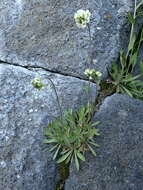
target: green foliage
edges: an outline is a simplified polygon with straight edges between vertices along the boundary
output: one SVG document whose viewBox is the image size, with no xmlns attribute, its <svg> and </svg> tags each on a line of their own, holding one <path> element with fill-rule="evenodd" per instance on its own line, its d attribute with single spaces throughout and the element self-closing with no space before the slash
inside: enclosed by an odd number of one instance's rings
<svg viewBox="0 0 143 190">
<path fill-rule="evenodd" d="M 132 16 L 132 13 L 128 13 L 128 19 L 131 24 L 131 31 L 129 43 L 128 48 L 128 50 L 126 54 L 125 51 L 121 50 L 120 53 L 120 64 L 113 63 L 111 70 L 109 73 L 111 77 L 111 81 L 116 87 L 116 92 L 120 93 L 124 93 L 130 95 L 128 96 L 136 98 L 140 99 L 143 99 L 143 83 L 141 79 L 143 75 L 143 62 L 140 63 L 141 67 L 141 74 L 135 76 L 134 73 L 135 66 L 138 64 L 138 58 L 141 45 L 141 44 L 143 41 L 143 24 L 141 27 L 139 31 L 137 32 L 135 32 L 135 28 L 137 20 L 137 18 L 141 16 L 141 11 L 140 9 L 143 4 L 143 1 L 142 1 L 137 5 L 135 4 L 134 14 Z"/>
<path fill-rule="evenodd" d="M 132 14 L 130 13 L 132 12 L 128 12 L 127 17 L 128 15 L 128 20 L 129 20 L 131 24 L 135 24 L 135 20 Z"/>
<path fill-rule="evenodd" d="M 143 0 L 141 0 L 138 4 L 136 8 L 137 9 L 139 9 L 142 5 L 143 7 Z"/>
<path fill-rule="evenodd" d="M 137 98 L 139 99 L 143 99 L 143 81 L 140 80 L 141 75 L 139 75 L 133 76 L 133 75 L 129 73 L 125 74 L 126 73 L 126 69 L 124 70 L 122 70 L 122 68 L 116 64 L 114 64 L 113 63 L 112 68 L 110 72 L 110 76 L 111 76 L 113 81 L 112 82 L 116 87 L 116 91 L 117 93 L 121 93 L 129 95 L 131 97 Z"/>
<path fill-rule="evenodd" d="M 79 170 L 80 160 L 85 162 L 85 157 L 84 153 L 89 150 L 96 157 L 96 153 L 92 146 L 98 147 L 98 146 L 95 142 L 94 137 L 99 135 L 98 129 L 94 128 L 99 124 L 99 122 L 95 122 L 95 123 L 91 122 L 91 118 L 93 111 L 93 110 L 92 106 L 88 104 L 87 106 L 83 107 L 81 107 L 78 111 L 74 112 L 71 109 L 64 113 L 63 119 L 59 118 L 58 118 L 49 124 L 47 128 L 44 131 L 44 136 L 45 134 L 46 138 L 44 141 L 44 143 L 53 145 L 50 151 L 53 152 L 53 159 L 57 159 L 58 157 L 57 163 L 66 162 L 64 163 L 68 164 L 74 160 L 77 170 Z"/>
</svg>

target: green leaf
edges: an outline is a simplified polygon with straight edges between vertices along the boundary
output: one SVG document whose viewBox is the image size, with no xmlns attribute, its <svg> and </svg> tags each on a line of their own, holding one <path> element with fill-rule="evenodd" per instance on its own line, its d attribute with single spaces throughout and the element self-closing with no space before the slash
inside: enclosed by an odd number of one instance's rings
<svg viewBox="0 0 143 190">
<path fill-rule="evenodd" d="M 121 81 L 119 80 L 122 78 L 124 71 L 127 66 L 127 58 L 125 53 L 124 50 L 121 50 L 120 53 L 120 63 L 121 67 L 120 69 L 118 65 L 117 72 L 117 76 L 115 80 L 117 81 Z"/>
<path fill-rule="evenodd" d="M 67 146 L 71 146 L 69 139 L 67 136 L 64 136 L 63 138 L 65 143 Z"/>
<path fill-rule="evenodd" d="M 122 82 L 131 82 L 139 78 L 140 78 L 141 75 L 136 75 L 138 76 L 135 76 L 123 79 Z"/>
<path fill-rule="evenodd" d="M 94 128 L 93 130 L 92 128 L 92 133 L 97 136 L 100 136 L 99 130 Z"/>
<path fill-rule="evenodd" d="M 60 163 L 64 161 L 71 155 L 72 151 L 73 150 L 70 151 L 64 155 L 60 158 L 58 159 L 57 163 Z"/>
<path fill-rule="evenodd" d="M 100 135 L 99 132 L 101 131 L 97 128 L 93 127 L 92 128 L 94 135 Z"/>
<path fill-rule="evenodd" d="M 56 143 L 58 141 L 55 139 L 46 139 L 42 142 L 45 144 Z"/>
<path fill-rule="evenodd" d="M 47 136 L 51 136 L 52 135 L 51 131 L 47 128 L 45 128 L 44 131 L 44 135 Z"/>
<path fill-rule="evenodd" d="M 142 10 L 138 10 L 137 12 L 137 16 L 142 17 L 143 19 L 143 11 Z"/>
<path fill-rule="evenodd" d="M 89 141 L 89 143 L 97 147 L 100 147 L 98 144 L 91 141 Z"/>
<path fill-rule="evenodd" d="M 127 16 L 129 21 L 131 24 L 135 24 L 135 20 L 132 14 L 130 13 L 132 12 L 128 12 Z"/>
<path fill-rule="evenodd" d="M 130 71 L 133 71 L 133 69 L 137 63 L 138 52 L 136 51 L 130 58 L 130 65 L 132 70 Z"/>
<path fill-rule="evenodd" d="M 140 65 L 140 69 L 143 76 L 143 60 Z"/>
<path fill-rule="evenodd" d="M 133 97 L 132 93 L 125 87 L 123 85 L 122 88 L 126 94 L 130 96 L 131 97 Z"/>
<path fill-rule="evenodd" d="M 136 6 L 136 10 L 142 6 L 143 4 L 143 0 L 141 0 L 141 2 Z"/>
<path fill-rule="evenodd" d="M 71 162 L 72 158 L 73 155 L 71 154 L 66 160 L 66 164 L 69 164 L 67 163 Z"/>
<path fill-rule="evenodd" d="M 79 163 L 76 153 L 75 154 L 75 162 L 77 170 L 79 170 Z"/>
<path fill-rule="evenodd" d="M 83 161 L 85 161 L 85 159 L 84 155 L 79 152 L 77 152 L 77 154 L 78 158 L 82 160 Z"/>
<path fill-rule="evenodd" d="M 112 79 L 116 81 L 119 77 L 120 74 L 118 65 L 115 63 L 113 63 L 111 68 L 111 72 L 110 70 L 109 73 Z"/>
<path fill-rule="evenodd" d="M 55 160 L 61 147 L 61 145 L 59 145 L 53 157 L 53 160 Z"/>
<path fill-rule="evenodd" d="M 49 151 L 51 152 L 57 148 L 58 144 L 56 144 L 56 145 L 52 147 Z"/>
<path fill-rule="evenodd" d="M 136 34 L 134 32 L 128 46 L 128 51 L 131 51 L 133 48 L 135 44 L 136 38 Z"/>
<path fill-rule="evenodd" d="M 136 86 L 137 87 L 142 87 L 143 89 L 143 81 L 138 80 L 138 82 L 137 80 L 135 84 Z"/>
<path fill-rule="evenodd" d="M 90 145 L 88 143 L 88 146 L 93 155 L 96 156 L 96 153 Z"/>
<path fill-rule="evenodd" d="M 102 122 L 98 121 L 93 123 L 92 122 L 91 126 L 94 127 L 100 124 Z"/>
</svg>

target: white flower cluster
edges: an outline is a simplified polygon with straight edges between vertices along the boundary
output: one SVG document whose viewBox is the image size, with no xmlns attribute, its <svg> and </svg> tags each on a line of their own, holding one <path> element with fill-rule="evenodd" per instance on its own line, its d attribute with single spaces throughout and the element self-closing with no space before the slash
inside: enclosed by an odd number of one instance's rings
<svg viewBox="0 0 143 190">
<path fill-rule="evenodd" d="M 33 87 L 39 90 L 44 87 L 44 83 L 43 85 L 41 78 L 36 77 L 36 78 L 32 80 L 32 83 Z"/>
<path fill-rule="evenodd" d="M 94 80 L 101 77 L 102 75 L 102 73 L 98 71 L 97 71 L 94 69 L 86 69 L 84 73 L 90 80 Z"/>
<path fill-rule="evenodd" d="M 74 17 L 76 24 L 79 28 L 85 28 L 90 21 L 90 18 L 91 14 L 89 10 L 81 10 L 83 9 L 79 10 L 75 13 Z"/>
</svg>

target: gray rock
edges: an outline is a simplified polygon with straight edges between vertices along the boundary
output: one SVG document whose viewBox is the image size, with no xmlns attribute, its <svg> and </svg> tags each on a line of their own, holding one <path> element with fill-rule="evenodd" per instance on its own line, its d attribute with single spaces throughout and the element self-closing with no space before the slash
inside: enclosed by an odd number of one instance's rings
<svg viewBox="0 0 143 190">
<path fill-rule="evenodd" d="M 0 190 L 54 190 L 57 177 L 57 171 L 55 163 L 52 159 L 52 155 L 48 151 L 48 147 L 43 145 L 43 128 L 47 127 L 47 123 L 59 115 L 56 99 L 49 81 L 46 77 L 50 77 L 56 85 L 63 111 L 68 108 L 73 108 L 75 109 L 82 104 L 86 103 L 88 99 L 83 87 L 87 87 L 88 83 L 85 81 L 71 77 L 68 77 L 56 74 L 52 74 L 41 70 L 33 71 L 17 66 L 15 66 L 0 64 Z M 36 76 L 41 76 L 44 82 L 47 85 L 43 90 L 39 91 L 32 88 L 31 81 Z M 91 90 L 92 96 L 95 100 L 96 89 L 94 84 L 91 84 Z"/>
<path fill-rule="evenodd" d="M 67 180 L 65 190 L 139 190 L 143 189 L 143 148 L 142 150 L 143 144 L 143 102 L 138 100 L 131 99 L 127 96 L 115 94 L 113 96 L 106 98 L 99 111 L 95 115 L 94 120 L 101 121 L 100 130 L 101 136 L 97 138 L 97 142 L 100 146 L 97 151 L 97 158 L 93 157 L 91 154 L 87 154 L 87 162 L 83 163 L 79 172 L 77 172 L 73 166 L 71 169 L 69 179 Z"/>
<path fill-rule="evenodd" d="M 0 0 L 0 60 L 15 64 L 37 66 L 46 68 L 50 70 L 55 71 L 74 76 L 83 76 L 83 71 L 88 67 L 93 67 L 102 72 L 106 75 L 107 71 L 107 66 L 110 66 L 113 60 L 117 60 L 119 51 L 125 42 L 128 36 L 128 33 L 122 33 L 126 27 L 125 14 L 129 11 L 132 4 L 132 0 L 89 0 L 91 1 L 83 0 L 74 0 L 70 1 L 64 0 L 57 1 L 49 0 L 14 0 Z M 91 27 L 92 43 L 90 48 L 89 36 L 87 28 L 83 30 L 77 28 L 74 22 L 73 15 L 79 9 L 88 9 L 92 12 Z M 89 57 L 91 53 L 94 60 L 92 65 L 89 64 Z"/>
</svg>

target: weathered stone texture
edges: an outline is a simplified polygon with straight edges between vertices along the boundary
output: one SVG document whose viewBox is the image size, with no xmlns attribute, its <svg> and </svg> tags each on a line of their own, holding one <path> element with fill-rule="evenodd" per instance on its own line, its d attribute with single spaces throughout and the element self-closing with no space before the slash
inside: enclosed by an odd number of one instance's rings
<svg viewBox="0 0 143 190">
<path fill-rule="evenodd" d="M 101 146 L 97 151 L 97 156 L 96 158 L 89 154 L 87 156 L 87 161 L 84 163 L 82 163 L 81 169 L 78 173 L 72 166 L 70 173 L 69 179 L 67 180 L 65 190 L 141 190 L 143 187 L 143 149 L 142 151 L 143 143 L 143 102 L 138 100 L 131 99 L 126 96 L 116 94 L 106 99 L 105 100 L 99 111 L 95 115 L 94 120 L 101 121 L 100 130 L 101 136 L 97 138 L 97 143 Z"/>
<path fill-rule="evenodd" d="M 85 104 L 89 98 L 84 89 L 88 86 L 88 82 L 77 78 L 85 78 L 83 72 L 88 67 L 92 67 L 102 72 L 105 78 L 107 75 L 107 69 L 111 64 L 113 60 L 117 60 L 121 47 L 126 47 L 129 33 L 129 25 L 126 25 L 126 19 L 125 15 L 131 8 L 133 0 L 19 0 L 0 0 L 0 60 L 8 64 L 0 64 L 0 190 L 54 190 L 57 177 L 57 170 L 51 156 L 45 149 L 42 142 L 43 136 L 42 137 L 43 128 L 55 117 L 59 115 L 56 99 L 48 79 L 49 76 L 56 85 L 60 100 L 63 110 L 70 108 L 76 109 L 81 105 Z M 143 121 L 142 102 L 130 99 L 125 96 L 115 95 L 106 99 L 104 103 L 96 114 L 96 120 L 101 120 L 101 136 L 97 140 L 101 147 L 97 150 L 98 156 L 95 158 L 88 154 L 88 161 L 83 165 L 79 173 L 72 169 L 71 174 L 66 184 L 66 190 L 141 190 L 143 186 L 143 163 L 141 160 L 142 156 L 143 134 Z M 78 9 L 88 9 L 92 12 L 91 25 L 91 31 L 92 41 L 91 48 L 87 29 L 82 30 L 76 27 L 73 16 Z M 47 86 L 41 91 L 34 90 L 30 82 L 35 76 L 41 76 Z M 96 94 L 96 86 L 91 83 L 92 89 L 90 96 L 95 100 Z M 92 55 L 93 65 L 88 64 L 90 60 L 89 55 Z M 47 72 L 41 69 L 31 69 L 36 67 L 45 69 L 52 72 Z M 30 66 L 31 70 L 25 69 L 24 66 Z M 61 75 L 52 73 L 54 72 L 63 74 Z"/>
<path fill-rule="evenodd" d="M 83 71 L 89 66 L 89 57 L 91 53 L 94 60 L 95 58 L 93 66 L 98 70 L 102 71 L 105 77 L 107 71 L 107 66 L 109 66 L 114 59 L 117 60 L 119 51 L 128 34 L 123 33 L 125 26 L 125 15 L 127 11 L 129 11 L 132 4 L 132 0 L 89 0 L 91 1 L 83 0 L 62 0 L 58 1 L 48 0 L 14 0 L 16 1 L 8 0 L 0 0 L 0 59 L 12 63 L 17 63 L 23 65 L 33 65 L 42 67 L 71 75 L 82 76 L 83 78 Z M 91 24 L 92 46 L 93 47 L 89 48 L 89 38 L 87 29 L 82 30 L 77 28 L 74 22 L 73 15 L 79 9 L 89 9 L 92 14 Z"/>
<path fill-rule="evenodd" d="M 51 155 L 43 144 L 43 128 L 47 126 L 48 122 L 55 117 L 59 115 L 57 104 L 53 90 L 47 77 L 50 77 L 56 85 L 60 100 L 63 110 L 70 108 L 74 108 L 74 109 L 87 102 L 87 96 L 84 89 L 85 85 L 87 88 L 88 82 L 71 77 L 67 77 L 37 70 L 37 73 L 21 67 L 0 64 L 0 88 L 1 86 L 0 95 L 0 190 L 54 190 L 56 181 L 57 172 L 56 167 Z M 41 76 L 47 87 L 40 91 L 33 89 L 30 81 L 36 76 Z M 95 98 L 96 90 L 95 85 L 91 84 L 91 89 L 92 97 Z"/>
</svg>

